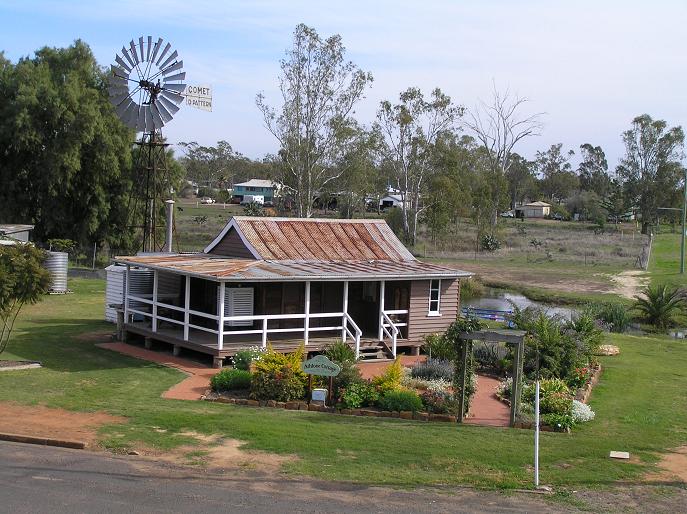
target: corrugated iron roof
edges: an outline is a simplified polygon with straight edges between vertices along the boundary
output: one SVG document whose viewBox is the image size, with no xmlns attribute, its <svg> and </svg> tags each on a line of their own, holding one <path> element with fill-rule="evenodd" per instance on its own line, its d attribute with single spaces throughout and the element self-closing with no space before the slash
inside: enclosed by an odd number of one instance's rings
<svg viewBox="0 0 687 514">
<path fill-rule="evenodd" d="M 360 260 L 381 260 L 399 262 L 416 260 L 396 236 L 384 220 L 356 220 L 253 217 L 235 216 L 216 239 L 205 249 L 206 253 L 216 246 L 232 228 L 238 231 L 257 258 L 267 260 L 301 260 L 326 262 Z"/>
<path fill-rule="evenodd" d="M 187 255 L 170 254 L 166 255 L 131 256 L 117 257 L 115 261 L 124 264 L 138 265 L 155 269 L 180 273 L 213 280 L 232 281 L 334 280 L 355 279 L 400 279 L 453 278 L 470 276 L 471 273 L 439 265 L 417 261 L 357 260 L 330 262 L 299 260 L 257 260 L 214 257 L 206 254 L 195 254 Z"/>
</svg>

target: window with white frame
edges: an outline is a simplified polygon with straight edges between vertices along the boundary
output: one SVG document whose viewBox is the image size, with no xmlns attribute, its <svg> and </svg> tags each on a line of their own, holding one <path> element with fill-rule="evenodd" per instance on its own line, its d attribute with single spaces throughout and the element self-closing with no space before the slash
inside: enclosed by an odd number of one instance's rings
<svg viewBox="0 0 687 514">
<path fill-rule="evenodd" d="M 436 279 L 430 281 L 429 300 L 429 310 L 428 315 L 432 316 L 436 316 L 440 315 L 440 294 L 441 280 Z"/>
</svg>

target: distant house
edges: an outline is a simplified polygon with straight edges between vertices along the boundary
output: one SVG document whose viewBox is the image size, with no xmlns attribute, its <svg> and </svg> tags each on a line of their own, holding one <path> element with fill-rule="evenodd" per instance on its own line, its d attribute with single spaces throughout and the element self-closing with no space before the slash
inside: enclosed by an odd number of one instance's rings
<svg viewBox="0 0 687 514">
<path fill-rule="evenodd" d="M 114 262 L 124 265 L 124 286 L 116 290 L 123 304 L 123 328 L 126 332 L 174 345 L 175 353 L 183 347 L 211 355 L 216 366 L 245 346 L 272 344 L 276 351 L 288 352 L 304 343 L 306 352 L 319 352 L 338 339 L 349 344 L 358 357 L 364 354 L 391 358 L 402 352 L 417 354 L 427 335 L 445 331 L 460 313 L 460 282 L 471 273 L 436 264 L 418 261 L 403 245 L 383 220 L 360 220 L 273 218 L 235 216 L 200 254 L 152 254 L 116 257 Z M 108 298 L 108 303 L 119 303 L 116 298 Z"/>
<path fill-rule="evenodd" d="M 388 194 L 379 200 L 379 206 L 381 210 L 392 207 L 397 207 L 401 208 L 403 206 L 403 202 L 402 198 L 400 194 Z"/>
<path fill-rule="evenodd" d="M 30 239 L 30 232 L 34 229 L 34 225 L 16 224 L 0 224 L 0 239 L 6 239 L 24 242 L 28 242 Z"/>
<path fill-rule="evenodd" d="M 273 204 L 278 193 L 278 184 L 270 180 L 256 179 L 252 179 L 246 182 L 235 184 L 232 193 L 232 203 L 241 203 L 245 195 L 258 196 L 263 196 L 265 204 L 269 205 Z"/>
<path fill-rule="evenodd" d="M 551 211 L 551 205 L 545 202 L 540 201 L 536 201 L 515 208 L 515 218 L 543 218 L 549 216 Z"/>
</svg>

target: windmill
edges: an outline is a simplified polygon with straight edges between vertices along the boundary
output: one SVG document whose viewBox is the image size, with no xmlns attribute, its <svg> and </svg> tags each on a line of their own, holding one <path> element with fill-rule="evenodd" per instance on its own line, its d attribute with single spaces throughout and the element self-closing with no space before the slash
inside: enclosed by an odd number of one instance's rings
<svg viewBox="0 0 687 514">
<path fill-rule="evenodd" d="M 136 142 L 139 152 L 136 167 L 140 173 L 131 198 L 133 205 L 129 204 L 129 216 L 135 219 L 142 219 L 142 251 L 156 251 L 160 249 L 157 234 L 157 222 L 164 198 L 170 195 L 170 186 L 167 174 L 166 157 L 166 144 L 162 137 L 161 128 L 173 119 L 185 98 L 184 93 L 186 87 L 182 61 L 170 43 L 165 43 L 161 37 L 153 44 L 153 36 L 138 37 L 138 44 L 133 40 L 121 49 L 110 69 L 109 94 L 117 114 L 126 125 L 142 135 Z"/>
</svg>

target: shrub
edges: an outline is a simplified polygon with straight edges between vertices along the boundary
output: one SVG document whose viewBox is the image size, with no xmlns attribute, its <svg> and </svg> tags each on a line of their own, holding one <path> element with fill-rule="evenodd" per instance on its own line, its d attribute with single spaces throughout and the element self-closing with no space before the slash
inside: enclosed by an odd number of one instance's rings
<svg viewBox="0 0 687 514">
<path fill-rule="evenodd" d="M 473 347 L 473 354 L 476 364 L 479 369 L 499 369 L 501 365 L 500 364 L 499 345 L 497 344 L 484 343 Z"/>
<path fill-rule="evenodd" d="M 491 252 L 497 251 L 501 246 L 501 242 L 497 238 L 492 235 L 487 234 L 481 237 L 480 246 L 483 250 Z"/>
<path fill-rule="evenodd" d="M 255 346 L 257 347 L 252 347 L 238 350 L 236 354 L 232 358 L 233 365 L 237 369 L 245 370 L 249 370 L 252 362 L 259 360 L 261 356 L 265 353 L 265 349 Z"/>
<path fill-rule="evenodd" d="M 302 399 L 305 393 L 305 388 L 307 380 L 307 376 L 301 369 L 304 352 L 303 346 L 291 354 L 276 353 L 269 345 L 267 350 L 258 361 L 254 361 L 254 371 L 251 378 L 251 397 L 260 400 L 266 400 L 271 399 L 279 401 L 288 401 Z"/>
<path fill-rule="evenodd" d="M 420 397 L 414 391 L 404 390 L 389 390 L 383 394 L 379 402 L 380 407 L 384 410 L 391 411 L 411 411 L 415 412 L 422 411 L 423 403 Z"/>
<path fill-rule="evenodd" d="M 401 381 L 403 374 L 399 357 L 393 363 L 389 365 L 381 375 L 373 379 L 372 383 L 377 389 L 380 394 L 384 394 L 388 391 L 400 390 L 401 386 Z"/>
<path fill-rule="evenodd" d="M 421 394 L 421 400 L 428 412 L 440 414 L 458 414 L 459 403 L 451 393 L 443 391 L 434 391 L 428 390 Z"/>
<path fill-rule="evenodd" d="M 352 382 L 345 388 L 339 390 L 340 395 L 338 401 L 344 408 L 353 409 L 373 405 L 379 400 L 379 394 L 374 386 L 370 383 L 366 381 Z"/>
<path fill-rule="evenodd" d="M 474 298 L 478 298 L 484 295 L 484 286 L 480 280 L 474 276 L 465 279 L 461 279 L 460 284 L 460 292 L 461 300 L 464 301 Z"/>
<path fill-rule="evenodd" d="M 361 381 L 361 374 L 357 364 L 354 351 L 348 345 L 341 341 L 339 341 L 325 348 L 324 354 L 332 361 L 340 365 L 341 369 L 340 374 L 333 378 L 333 395 L 338 398 L 340 389 L 348 387 L 351 383 Z"/>
<path fill-rule="evenodd" d="M 561 392 L 542 394 L 540 401 L 540 413 L 545 414 L 572 415 L 572 397 L 570 394 Z"/>
<path fill-rule="evenodd" d="M 663 285 L 651 286 L 645 288 L 641 295 L 635 296 L 635 309 L 639 312 L 643 319 L 660 330 L 665 330 L 674 323 L 675 316 L 684 308 L 685 302 L 685 297 L 678 288 L 670 288 L 664 284 Z"/>
<path fill-rule="evenodd" d="M 577 400 L 573 400 L 572 407 L 572 418 L 575 423 L 582 423 L 590 421 L 595 418 L 595 413 L 588 405 L 581 402 Z"/>
<path fill-rule="evenodd" d="M 251 375 L 248 371 L 241 369 L 231 369 L 224 369 L 212 377 L 210 381 L 211 387 L 214 391 L 245 390 L 251 388 Z"/>
<path fill-rule="evenodd" d="M 570 429 L 574 426 L 574 421 L 572 415 L 568 414 L 558 414 L 548 413 L 550 414 L 545 414 L 540 417 L 541 424 L 553 427 L 557 431 L 564 431 Z"/>
<path fill-rule="evenodd" d="M 453 360 L 457 357 L 454 346 L 448 338 L 443 334 L 431 334 L 424 337 L 424 342 L 422 348 L 425 353 L 431 358 L 446 360 Z"/>
<path fill-rule="evenodd" d="M 597 306 L 596 317 L 605 323 L 610 327 L 610 331 L 618 333 L 622 333 L 626 331 L 632 321 L 632 317 L 628 308 L 624 305 L 620 303 L 606 303 Z"/>
<path fill-rule="evenodd" d="M 559 393 L 570 394 L 570 391 L 567 385 L 563 380 L 557 379 L 544 379 L 540 381 L 540 399 L 549 394 Z M 534 404 L 535 394 L 535 383 L 526 385 L 523 389 L 522 396 L 523 401 Z"/>
<path fill-rule="evenodd" d="M 411 375 L 413 378 L 417 378 L 425 380 L 439 380 L 452 381 L 454 374 L 454 364 L 447 360 L 435 358 L 430 358 L 424 362 L 420 362 L 414 365 L 411 369 Z"/>
<path fill-rule="evenodd" d="M 568 378 L 567 383 L 570 389 L 574 391 L 583 387 L 590 381 L 593 374 L 593 370 L 589 367 L 582 367 L 580 368 L 576 368 Z"/>
</svg>

